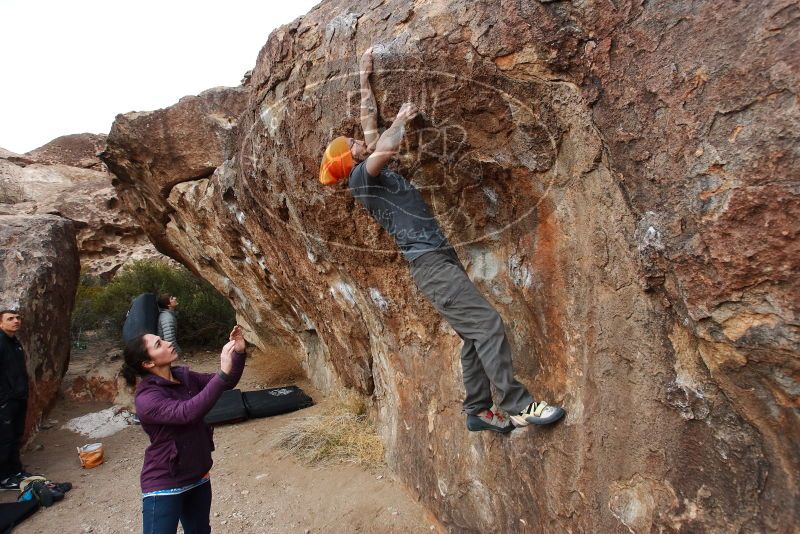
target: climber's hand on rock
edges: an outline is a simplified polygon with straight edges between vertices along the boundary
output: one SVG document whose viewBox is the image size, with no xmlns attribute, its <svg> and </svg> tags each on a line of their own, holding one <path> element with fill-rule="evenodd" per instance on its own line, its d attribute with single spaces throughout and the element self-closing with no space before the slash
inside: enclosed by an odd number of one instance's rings
<svg viewBox="0 0 800 534">
<path fill-rule="evenodd" d="M 405 102 L 401 107 L 395 120 L 400 120 L 406 122 L 412 119 L 417 115 L 419 111 L 416 105 L 410 102 Z"/>
<path fill-rule="evenodd" d="M 365 51 L 360 60 L 360 70 L 362 75 L 367 75 L 367 76 L 373 72 L 373 65 L 372 46 Z"/>
</svg>

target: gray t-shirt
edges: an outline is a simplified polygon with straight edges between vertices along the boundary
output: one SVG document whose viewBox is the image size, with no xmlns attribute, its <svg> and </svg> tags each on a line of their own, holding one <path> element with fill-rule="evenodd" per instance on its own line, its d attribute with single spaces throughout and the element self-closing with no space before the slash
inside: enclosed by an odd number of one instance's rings
<svg viewBox="0 0 800 534">
<path fill-rule="evenodd" d="M 377 222 L 393 237 L 406 259 L 411 261 L 428 252 L 450 246 L 431 211 L 419 192 L 414 186 L 399 174 L 384 168 L 377 177 L 369 176 L 364 161 L 354 167 L 349 176 L 349 187 L 355 199 L 363 205 Z"/>
</svg>

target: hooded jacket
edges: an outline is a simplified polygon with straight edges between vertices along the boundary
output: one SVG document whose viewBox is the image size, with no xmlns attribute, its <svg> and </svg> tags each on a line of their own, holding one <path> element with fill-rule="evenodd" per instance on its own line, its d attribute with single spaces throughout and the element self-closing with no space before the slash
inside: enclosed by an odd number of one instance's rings
<svg viewBox="0 0 800 534">
<path fill-rule="evenodd" d="M 22 346 L 18 338 L 9 336 L 4 332 L 0 330 L 0 405 L 4 404 L 10 400 L 27 400 L 29 387 L 25 356 Z"/>
<path fill-rule="evenodd" d="M 246 354 L 234 352 L 232 372 L 227 375 L 221 372 L 214 374 L 193 372 L 186 367 L 174 367 L 171 372 L 177 383 L 152 374 L 143 378 L 136 388 L 135 399 L 136 411 L 143 429 L 149 437 L 151 444 L 146 448 L 140 481 L 143 493 L 185 486 L 196 482 L 211 470 L 212 462 L 211 453 L 214 449 L 213 429 L 204 422 L 204 416 L 208 413 L 225 390 L 235 387 L 242 375 Z"/>
</svg>

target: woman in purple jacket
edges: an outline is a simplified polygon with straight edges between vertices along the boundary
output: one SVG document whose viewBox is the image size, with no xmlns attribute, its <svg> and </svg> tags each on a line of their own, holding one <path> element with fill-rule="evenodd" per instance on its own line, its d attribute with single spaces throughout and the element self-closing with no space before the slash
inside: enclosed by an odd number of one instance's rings
<svg viewBox="0 0 800 534">
<path fill-rule="evenodd" d="M 151 444 L 146 450 L 141 475 L 141 485 L 143 496 L 143 534 L 175 534 L 179 520 L 186 534 L 211 533 L 209 518 L 211 499 L 210 469 L 212 465 L 213 431 L 204 421 L 204 416 L 210 411 L 225 389 L 231 389 L 238 383 L 244 367 L 245 357 L 245 342 L 238 324 L 231 332 L 228 343 L 223 347 L 220 357 L 220 371 L 213 374 L 192 372 L 186 367 L 171 367 L 178 355 L 172 344 L 153 334 L 145 334 L 127 344 L 124 351 L 123 376 L 130 385 L 135 385 L 137 377 L 142 377 L 135 392 L 135 408 L 143 429 L 148 434 Z"/>
</svg>

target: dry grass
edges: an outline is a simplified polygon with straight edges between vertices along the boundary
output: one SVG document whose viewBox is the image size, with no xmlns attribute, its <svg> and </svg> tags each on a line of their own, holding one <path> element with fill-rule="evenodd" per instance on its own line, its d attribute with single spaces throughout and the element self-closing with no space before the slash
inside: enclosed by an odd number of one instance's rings
<svg viewBox="0 0 800 534">
<path fill-rule="evenodd" d="M 274 439 L 274 445 L 294 456 L 304 463 L 311 465 L 328 465 L 338 463 L 351 463 L 369 467 L 378 467 L 384 463 L 384 450 L 383 445 L 367 415 L 367 407 L 363 399 L 354 393 L 342 396 L 326 408 L 319 415 L 302 419 L 278 431 Z"/>
</svg>

